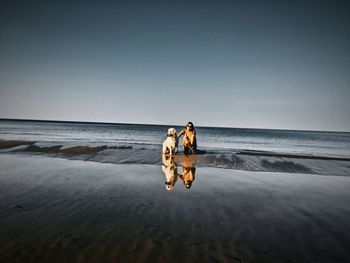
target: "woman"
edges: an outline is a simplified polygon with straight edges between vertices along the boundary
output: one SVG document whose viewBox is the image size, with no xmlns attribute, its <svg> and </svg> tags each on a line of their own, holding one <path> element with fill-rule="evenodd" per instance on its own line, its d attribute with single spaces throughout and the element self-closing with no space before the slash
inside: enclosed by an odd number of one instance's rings
<svg viewBox="0 0 350 263">
<path fill-rule="evenodd" d="M 180 138 L 183 134 L 184 136 L 183 141 L 183 145 L 184 153 L 186 154 L 191 153 L 195 153 L 197 148 L 196 136 L 196 132 L 195 130 L 192 122 L 188 122 L 185 128 L 178 134 L 178 138 Z"/>
</svg>

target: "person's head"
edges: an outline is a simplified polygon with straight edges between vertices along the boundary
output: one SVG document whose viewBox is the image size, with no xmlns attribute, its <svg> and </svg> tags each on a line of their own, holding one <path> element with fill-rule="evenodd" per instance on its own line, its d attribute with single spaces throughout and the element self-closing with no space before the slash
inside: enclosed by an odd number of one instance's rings
<svg viewBox="0 0 350 263">
<path fill-rule="evenodd" d="M 192 122 L 189 121 L 186 125 L 186 128 L 192 131 L 193 129 L 194 131 L 194 126 Z"/>
</svg>

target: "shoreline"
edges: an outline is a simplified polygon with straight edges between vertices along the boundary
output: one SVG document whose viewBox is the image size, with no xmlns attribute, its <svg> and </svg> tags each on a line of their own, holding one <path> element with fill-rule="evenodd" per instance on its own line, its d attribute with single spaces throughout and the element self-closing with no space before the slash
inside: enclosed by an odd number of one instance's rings
<svg viewBox="0 0 350 263">
<path fill-rule="evenodd" d="M 348 176 L 350 175 L 350 158 L 329 156 L 317 156 L 301 154 L 301 155 L 253 150 L 220 150 L 216 151 L 212 150 L 200 150 L 195 155 L 195 162 L 197 167 L 210 167 L 234 170 L 272 172 L 295 173 Z M 144 164 L 159 165 L 163 162 L 158 145 L 152 145 L 148 147 L 135 144 L 112 145 L 100 144 L 84 144 L 57 142 L 59 143 L 49 142 L 28 141 L 18 140 L 0 140 L 0 154 L 22 154 L 30 156 L 34 155 L 61 158 L 71 160 L 76 160 L 93 161 L 99 163 L 126 164 Z M 180 166 L 185 155 L 181 152 L 174 156 L 175 162 Z"/>
<path fill-rule="evenodd" d="M 347 205 L 350 200 L 350 178 L 342 176 L 325 176 L 282 173 L 254 172 L 198 167 L 191 189 L 186 189 L 178 179 L 173 191 L 166 191 L 164 184 L 166 180 L 160 165 L 109 164 L 36 156 L 0 154 L 0 191 L 0 222 L 3 227 L 1 231 L 0 261 L 5 262 L 60 262 L 64 261 L 85 262 L 123 262 L 138 261 L 151 262 L 178 261 L 195 262 L 199 260 L 205 262 L 315 262 L 344 261 L 349 257 L 348 248 L 350 233 L 350 211 Z"/>
</svg>

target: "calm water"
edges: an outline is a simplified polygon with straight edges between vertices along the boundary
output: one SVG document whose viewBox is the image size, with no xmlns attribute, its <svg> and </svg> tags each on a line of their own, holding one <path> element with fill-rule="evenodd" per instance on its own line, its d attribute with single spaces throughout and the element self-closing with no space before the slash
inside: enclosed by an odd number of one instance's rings
<svg viewBox="0 0 350 263">
<path fill-rule="evenodd" d="M 0 140 L 26 140 L 35 141 L 39 144 L 47 145 L 60 143 L 65 146 L 78 145 L 93 145 L 122 146 L 130 145 L 134 147 L 161 148 L 161 143 L 165 138 L 167 130 L 170 126 L 154 125 L 126 124 L 73 123 L 61 122 L 19 121 L 0 120 Z M 199 149 L 204 150 L 230 151 L 251 150 L 257 150 L 286 153 L 321 156 L 333 156 L 350 157 L 350 133 L 336 132 L 299 131 L 281 130 L 252 129 L 232 128 L 218 128 L 196 127 L 197 132 Z M 184 127 L 174 126 L 178 131 Z"/>
</svg>

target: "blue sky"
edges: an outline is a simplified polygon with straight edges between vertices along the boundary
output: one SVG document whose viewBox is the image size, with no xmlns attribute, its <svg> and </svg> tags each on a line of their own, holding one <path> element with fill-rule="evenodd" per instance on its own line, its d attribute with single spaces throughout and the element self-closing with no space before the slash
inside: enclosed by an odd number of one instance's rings
<svg viewBox="0 0 350 263">
<path fill-rule="evenodd" d="M 98 2 L 84 1 L 52 3 L 27 2 L 23 4 L 14 2 L 4 4 L 0 11 L 0 117 L 85 121 L 169 124 L 183 124 L 191 119 L 196 125 L 209 126 L 324 130 L 350 131 L 350 19 L 349 14 L 350 6 L 344 1 L 223 1 L 130 1 Z"/>
</svg>

